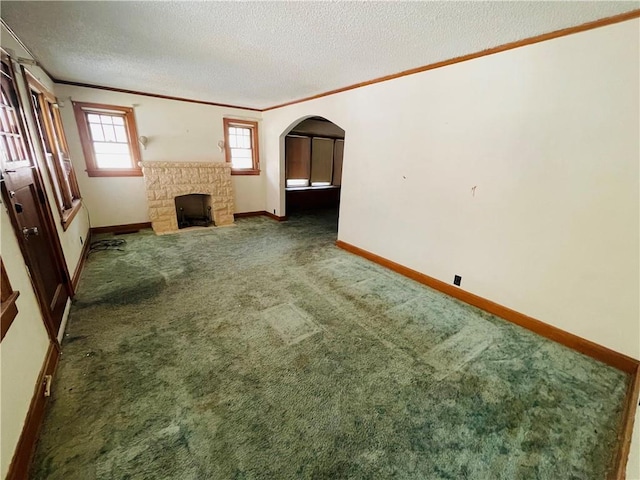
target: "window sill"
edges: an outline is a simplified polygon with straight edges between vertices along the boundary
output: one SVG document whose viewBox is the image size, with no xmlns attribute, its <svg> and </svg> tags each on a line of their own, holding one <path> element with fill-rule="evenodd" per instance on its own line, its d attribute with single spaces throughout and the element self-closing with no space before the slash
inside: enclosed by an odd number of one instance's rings
<svg viewBox="0 0 640 480">
<path fill-rule="evenodd" d="M 324 190 L 332 190 L 339 189 L 342 187 L 339 185 L 323 185 L 319 186 L 305 186 L 285 187 L 285 191 L 303 191 Z"/>
<path fill-rule="evenodd" d="M 143 176 L 142 170 L 138 168 L 134 169 L 87 169 L 86 171 L 89 177 L 138 177 Z"/>
<path fill-rule="evenodd" d="M 64 231 L 66 231 L 69 226 L 81 208 L 81 199 L 77 199 L 72 202 L 72 207 L 66 211 L 62 212 L 62 218 L 61 223 Z"/>
<path fill-rule="evenodd" d="M 4 338 L 6 333 L 12 324 L 18 313 L 16 302 L 19 295 L 19 291 L 14 291 L 9 297 L 6 301 L 2 302 L 1 308 L 0 319 L 0 341 Z"/>
<path fill-rule="evenodd" d="M 260 175 L 260 170 L 250 169 L 241 170 L 239 169 L 236 170 L 232 169 L 231 171 L 231 175 Z"/>
</svg>

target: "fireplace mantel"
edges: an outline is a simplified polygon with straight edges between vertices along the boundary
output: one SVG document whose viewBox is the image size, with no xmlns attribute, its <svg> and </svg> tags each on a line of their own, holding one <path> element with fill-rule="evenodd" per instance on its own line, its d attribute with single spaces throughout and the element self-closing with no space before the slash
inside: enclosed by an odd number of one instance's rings
<svg viewBox="0 0 640 480">
<path fill-rule="evenodd" d="M 145 184 L 150 218 L 154 232 L 158 234 L 173 233 L 179 231 L 178 226 L 175 203 L 175 197 L 190 194 L 202 194 L 211 195 L 213 220 L 216 227 L 234 224 L 234 202 L 233 189 L 231 181 L 231 165 L 225 162 L 141 162 Z"/>
</svg>

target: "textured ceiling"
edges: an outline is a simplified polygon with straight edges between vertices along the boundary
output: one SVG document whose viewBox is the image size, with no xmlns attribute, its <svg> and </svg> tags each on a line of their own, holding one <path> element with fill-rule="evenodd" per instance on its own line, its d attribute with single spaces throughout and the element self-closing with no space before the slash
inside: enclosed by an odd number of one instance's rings
<svg viewBox="0 0 640 480">
<path fill-rule="evenodd" d="M 301 98 L 514 41 L 637 9 L 639 2 L 251 2 L 23 2 L 1 1 L 1 16 L 51 74 L 59 79 L 188 98 L 262 108 Z"/>
</svg>

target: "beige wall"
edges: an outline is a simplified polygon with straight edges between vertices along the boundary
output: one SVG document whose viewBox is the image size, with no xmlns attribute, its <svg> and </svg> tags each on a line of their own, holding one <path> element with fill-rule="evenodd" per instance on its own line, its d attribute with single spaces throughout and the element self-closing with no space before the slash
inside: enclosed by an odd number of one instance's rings
<svg viewBox="0 0 640 480">
<path fill-rule="evenodd" d="M 51 207 L 57 230 L 70 274 L 73 275 L 81 254 L 82 248 L 80 237 L 85 240 L 89 227 L 86 209 L 79 212 L 67 229 L 63 231 L 60 214 L 57 209 L 49 175 L 46 164 L 39 147 L 35 147 L 35 152 L 43 179 L 45 188 Z M 28 54 L 2 25 L 1 37 L 3 48 L 13 50 L 17 56 L 24 58 L 31 58 Z M 34 75 L 46 88 L 57 94 L 57 89 L 51 80 L 40 68 L 32 66 L 26 66 L 30 73 Z M 28 105 L 29 100 L 28 91 L 19 69 L 16 65 L 17 82 L 24 105 Z M 34 145 L 39 141 L 36 128 L 32 117 L 28 113 L 27 122 Z"/>
<path fill-rule="evenodd" d="M 640 56 L 639 48 L 640 20 L 633 20 L 262 113 L 267 177 L 267 210 L 284 214 L 282 133 L 301 118 L 319 114 L 346 130 L 341 207 L 338 238 L 451 284 L 456 273 L 462 276 L 461 288 L 633 357 L 640 358 L 639 206 Z M 631 460 L 632 478 L 639 478 L 637 456 Z M 634 452 L 640 452 L 636 434 Z"/>
<path fill-rule="evenodd" d="M 64 125 L 79 183 L 91 216 L 92 227 L 144 222 L 149 221 L 143 177 L 88 177 L 77 127 L 70 98 L 76 101 L 91 102 L 134 107 L 138 134 L 149 138 L 147 148 L 141 151 L 142 161 L 209 161 L 222 162 L 226 159 L 217 146 L 218 141 L 224 139 L 223 116 L 261 121 L 261 113 L 247 110 L 213 106 L 74 86 L 56 85 L 57 98 L 66 104 L 61 110 Z M 235 199 L 235 213 L 264 210 L 264 175 L 256 176 L 232 176 Z"/>
<path fill-rule="evenodd" d="M 346 132 L 339 238 L 449 283 L 460 273 L 464 289 L 639 359 L 639 234 L 638 182 L 639 76 L 638 19 L 513 50 L 263 113 L 267 177 L 267 208 L 282 213 L 284 197 L 281 134 L 302 117 L 319 114 L 344 128 Z"/>
<path fill-rule="evenodd" d="M 21 292 L 17 302 L 19 313 L 0 345 L 0 418 L 2 426 L 0 430 L 0 479 L 5 477 L 21 432 L 47 350 L 49 341 L 42 317 L 14 231 L 11 225 L 6 206 L 3 204 L 0 211 L 1 230 L 0 252 L 13 288 Z M 68 269 L 71 275 L 75 272 L 82 250 L 80 239 L 86 240 L 89 226 L 85 210 L 80 211 L 67 230 L 63 230 L 45 163 L 38 149 L 36 149 L 36 160 L 39 166 Z M 18 57 L 30 58 L 27 53 L 3 27 L 1 33 L 2 48 L 13 50 Z M 45 86 L 54 91 L 52 81 L 37 66 L 28 68 Z M 28 105 L 28 94 L 20 70 L 16 68 L 18 74 L 17 83 L 24 104 Z M 32 141 L 37 141 L 32 118 L 27 114 L 27 119 Z"/>
<path fill-rule="evenodd" d="M 49 343 L 48 337 L 21 253 L 4 204 L 0 212 L 0 237 L 2 258 L 13 289 L 19 291 L 20 295 L 17 300 L 18 314 L 0 345 L 0 478 L 5 478 L 16 446 L 21 433 L 37 380 L 44 361 Z"/>
<path fill-rule="evenodd" d="M 454 274 L 462 275 L 462 288 L 633 357 L 640 358 L 638 253 L 639 235 L 638 181 L 639 75 L 638 20 L 633 20 L 282 108 L 263 113 L 267 183 L 267 208 L 282 215 L 284 203 L 281 134 L 301 118 L 318 114 L 340 125 L 346 132 L 339 239 L 452 284 Z"/>
</svg>

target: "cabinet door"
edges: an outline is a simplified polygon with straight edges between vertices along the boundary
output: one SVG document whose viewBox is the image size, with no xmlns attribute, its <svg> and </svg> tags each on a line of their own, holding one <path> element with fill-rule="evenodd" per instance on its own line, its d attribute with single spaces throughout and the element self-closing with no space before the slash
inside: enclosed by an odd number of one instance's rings
<svg viewBox="0 0 640 480">
<path fill-rule="evenodd" d="M 344 140 L 336 140 L 334 144 L 333 174 L 333 179 L 332 183 L 337 186 L 341 185 L 342 168 L 343 162 L 344 144 Z"/>
<path fill-rule="evenodd" d="M 330 185 L 332 181 L 333 165 L 333 158 L 334 142 L 332 139 L 322 138 L 313 138 L 312 143 L 311 166 L 311 184 L 325 184 Z"/>
<path fill-rule="evenodd" d="M 286 180 L 306 180 L 308 185 L 311 173 L 311 139 L 308 137 L 287 136 L 285 139 L 285 152 Z"/>
</svg>

